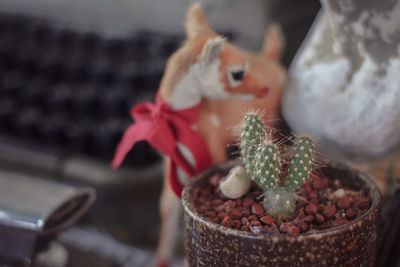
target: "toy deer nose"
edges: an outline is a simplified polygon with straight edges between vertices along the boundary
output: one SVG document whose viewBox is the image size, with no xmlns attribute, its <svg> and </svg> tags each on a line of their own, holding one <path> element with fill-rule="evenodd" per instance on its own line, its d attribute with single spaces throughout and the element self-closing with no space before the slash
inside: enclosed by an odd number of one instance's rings
<svg viewBox="0 0 400 267">
<path fill-rule="evenodd" d="M 256 94 L 257 98 L 261 98 L 267 95 L 268 91 L 269 91 L 268 87 L 266 87 L 262 89 L 261 90 L 257 95 Z"/>
</svg>

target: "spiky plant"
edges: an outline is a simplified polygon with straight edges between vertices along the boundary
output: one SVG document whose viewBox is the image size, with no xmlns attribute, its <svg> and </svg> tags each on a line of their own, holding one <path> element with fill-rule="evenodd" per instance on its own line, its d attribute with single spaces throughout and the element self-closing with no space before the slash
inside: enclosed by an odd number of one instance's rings
<svg viewBox="0 0 400 267">
<path fill-rule="evenodd" d="M 264 125 L 257 112 L 249 112 L 244 118 L 241 126 L 240 145 L 241 152 L 244 164 L 249 175 L 259 186 L 264 192 L 264 198 L 263 205 L 266 212 L 273 217 L 279 217 L 291 214 L 294 210 L 296 201 L 295 191 L 304 184 L 312 172 L 315 147 L 313 140 L 307 136 L 299 137 L 293 146 L 286 179 L 285 183 L 281 183 L 282 163 L 279 146 L 273 140 L 272 134 L 265 132 Z"/>
</svg>

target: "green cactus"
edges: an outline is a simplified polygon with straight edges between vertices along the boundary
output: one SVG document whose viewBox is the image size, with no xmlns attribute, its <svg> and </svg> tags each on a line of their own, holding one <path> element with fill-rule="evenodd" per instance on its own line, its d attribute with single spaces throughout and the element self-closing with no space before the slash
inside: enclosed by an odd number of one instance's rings
<svg viewBox="0 0 400 267">
<path fill-rule="evenodd" d="M 293 151 L 287 178 L 287 185 L 290 191 L 294 191 L 303 185 L 306 180 L 309 176 L 312 170 L 313 162 L 313 158 L 315 147 L 313 140 L 309 137 L 305 136 L 299 138 L 294 145 Z"/>
<path fill-rule="evenodd" d="M 266 141 L 258 146 L 256 153 L 255 159 L 253 160 L 253 164 L 255 171 L 253 179 L 264 191 L 276 187 L 279 183 L 280 179 L 281 165 L 279 151 L 277 146 L 267 138 Z"/>
<path fill-rule="evenodd" d="M 268 215 L 275 217 L 280 217 L 292 214 L 295 208 L 296 200 L 296 195 L 285 187 L 276 187 L 269 190 L 265 191 L 263 205 L 265 210 Z"/>
<path fill-rule="evenodd" d="M 240 146 L 241 152 L 246 169 L 251 178 L 255 181 L 264 192 L 264 198 L 263 205 L 266 212 L 271 216 L 278 217 L 289 215 L 294 211 L 296 200 L 295 191 L 304 184 L 312 171 L 315 148 L 313 140 L 309 137 L 305 136 L 298 138 L 293 147 L 291 160 L 288 169 L 288 174 L 286 180 L 287 186 L 282 186 L 280 181 L 281 171 L 281 160 L 279 147 L 274 143 L 270 134 L 266 134 L 263 123 L 257 112 L 252 112 L 247 114 L 244 118 L 241 126 L 242 132 L 240 136 Z"/>
<path fill-rule="evenodd" d="M 253 165 L 253 161 L 255 157 L 258 146 L 264 140 L 265 136 L 264 125 L 262 121 L 259 117 L 257 112 L 250 112 L 244 117 L 243 122 L 241 126 L 240 146 L 241 152 L 246 169 L 250 177 L 254 179 L 255 175 L 255 166 Z"/>
</svg>

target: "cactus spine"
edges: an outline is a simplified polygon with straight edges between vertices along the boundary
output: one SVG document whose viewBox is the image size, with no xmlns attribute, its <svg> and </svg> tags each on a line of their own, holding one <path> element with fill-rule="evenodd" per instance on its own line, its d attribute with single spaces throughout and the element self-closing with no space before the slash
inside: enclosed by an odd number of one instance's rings
<svg viewBox="0 0 400 267">
<path fill-rule="evenodd" d="M 265 132 L 263 123 L 259 116 L 256 112 L 250 112 L 244 118 L 241 126 L 242 132 L 240 136 L 240 146 L 241 152 L 246 169 L 249 175 L 264 191 L 264 199 L 263 203 L 265 211 L 271 216 L 278 217 L 288 215 L 294 211 L 296 199 L 295 191 L 304 184 L 312 171 L 313 163 L 313 156 L 315 149 L 314 141 L 311 138 L 306 136 L 298 138 L 293 147 L 291 160 L 288 167 L 287 186 L 282 186 L 280 181 L 281 171 L 281 160 L 279 148 L 272 140 L 272 135 Z"/>
</svg>

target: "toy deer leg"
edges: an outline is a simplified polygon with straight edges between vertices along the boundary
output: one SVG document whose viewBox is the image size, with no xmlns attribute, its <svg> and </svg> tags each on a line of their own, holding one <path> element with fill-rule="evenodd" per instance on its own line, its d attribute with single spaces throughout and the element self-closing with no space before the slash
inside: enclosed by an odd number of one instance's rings
<svg viewBox="0 0 400 267">
<path fill-rule="evenodd" d="M 164 182 L 159 204 L 160 209 L 161 221 L 161 227 L 160 234 L 157 251 L 157 255 L 159 258 L 159 266 L 167 266 L 168 261 L 171 259 L 173 254 L 178 231 L 180 211 L 180 201 L 171 188 L 168 181 L 169 167 L 169 158 L 165 160 L 165 165 Z"/>
<path fill-rule="evenodd" d="M 198 131 L 201 133 L 209 149 L 213 164 L 216 164 L 221 163 L 227 160 L 226 148 L 227 146 L 227 140 L 220 133 L 223 129 L 222 130 L 220 126 L 211 126 L 207 127 L 199 127 Z M 215 128 L 210 128 L 213 127 Z"/>
<path fill-rule="evenodd" d="M 164 175 L 164 182 L 160 200 L 161 228 L 157 252 L 160 262 L 159 264 L 166 266 L 169 260 L 172 258 L 173 254 L 179 226 L 180 208 L 181 206 L 180 201 L 171 188 L 169 184 L 169 158 L 165 160 Z M 178 148 L 187 161 L 194 167 L 195 163 L 194 156 L 186 146 L 178 142 L 177 144 Z M 178 178 L 183 185 L 188 182 L 190 177 L 181 169 L 178 167 L 177 172 Z"/>
<path fill-rule="evenodd" d="M 223 162 L 227 160 L 226 148 L 225 141 L 224 143 L 216 133 L 213 138 L 212 136 L 207 142 L 210 148 L 210 153 L 214 164 L 222 163 Z"/>
</svg>

